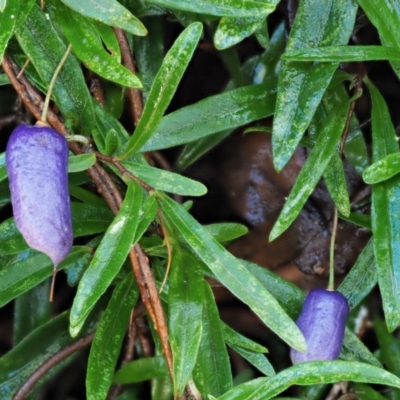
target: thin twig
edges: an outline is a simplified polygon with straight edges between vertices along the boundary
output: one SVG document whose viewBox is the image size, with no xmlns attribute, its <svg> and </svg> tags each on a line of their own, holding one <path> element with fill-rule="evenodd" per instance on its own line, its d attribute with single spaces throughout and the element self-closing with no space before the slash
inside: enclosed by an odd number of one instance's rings
<svg viewBox="0 0 400 400">
<path fill-rule="evenodd" d="M 121 50 L 122 60 L 122 64 L 136 75 L 136 64 L 131 51 L 128 40 L 125 33 L 122 29 L 118 28 L 113 28 L 118 41 Z M 132 106 L 132 113 L 135 127 L 137 126 L 142 114 L 143 110 L 142 95 L 140 90 L 133 88 L 127 88 L 127 95 Z"/>
<path fill-rule="evenodd" d="M 23 400 L 28 394 L 33 387 L 38 381 L 41 378 L 52 368 L 58 364 L 72 354 L 88 345 L 92 342 L 94 336 L 94 332 L 65 347 L 58 352 L 50 356 L 44 363 L 40 365 L 16 392 L 11 400 Z"/>
</svg>

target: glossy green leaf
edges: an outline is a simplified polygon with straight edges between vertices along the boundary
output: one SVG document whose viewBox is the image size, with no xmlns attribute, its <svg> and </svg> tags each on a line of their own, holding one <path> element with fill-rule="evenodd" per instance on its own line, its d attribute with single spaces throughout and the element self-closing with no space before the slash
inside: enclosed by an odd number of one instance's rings
<svg viewBox="0 0 400 400">
<path fill-rule="evenodd" d="M 336 101 L 334 112 L 330 113 L 318 137 L 310 155 L 307 159 L 297 179 L 293 188 L 286 201 L 278 219 L 275 224 L 269 236 L 270 241 L 274 240 L 286 230 L 298 215 L 317 184 L 332 158 L 339 141 L 344 128 L 349 107 L 349 102 L 344 102 Z"/>
<path fill-rule="evenodd" d="M 69 192 L 71 196 L 83 202 L 93 206 L 97 207 L 108 208 L 107 204 L 104 199 L 95 194 L 90 191 L 78 186 L 71 184 L 69 184 Z"/>
<path fill-rule="evenodd" d="M 213 272 L 221 283 L 255 312 L 266 325 L 292 347 L 302 350 L 306 348 L 305 340 L 297 327 L 272 296 L 260 283 L 240 262 L 228 252 L 181 206 L 170 198 L 160 194 L 159 196 L 161 208 L 191 248 L 197 255 Z"/>
<path fill-rule="evenodd" d="M 139 211 L 139 220 L 137 228 L 135 234 L 134 238 L 134 242 L 138 241 L 146 231 L 151 223 L 155 218 L 157 212 L 158 206 L 156 199 L 155 194 L 150 194 L 150 196 L 143 202 L 141 207 Z"/>
<path fill-rule="evenodd" d="M 0 0 L 0 12 L 2 13 L 4 10 L 6 6 L 7 2 L 7 0 Z"/>
<path fill-rule="evenodd" d="M 33 6 L 35 2 L 34 0 L 17 0 L 5 2 L 5 0 L 2 0 L 3 4 L 0 4 L 0 24 L 1 28 L 0 33 L 0 63 L 2 62 L 3 56 L 9 41 L 13 34 L 16 23 L 20 23 L 26 16 L 30 10 Z M 4 74 L 4 80 L 6 77 Z"/>
<path fill-rule="evenodd" d="M 156 189 L 172 193 L 174 193 L 186 196 L 201 196 L 207 193 L 207 188 L 201 183 L 194 180 L 175 173 L 156 168 L 146 165 L 133 162 L 123 162 L 122 164 L 134 175 Z"/>
<path fill-rule="evenodd" d="M 308 126 L 338 65 L 334 64 L 302 63 L 298 62 L 284 61 L 281 70 L 279 77 L 276 111 L 274 118 L 272 139 L 275 168 L 280 171 L 289 160 L 297 147 L 304 132 Z M 331 3 L 317 0 L 307 0 L 300 3 L 287 45 L 286 51 L 332 45 L 346 45 L 353 29 L 357 8 L 356 4 L 351 0 L 342 0 Z"/>
<path fill-rule="evenodd" d="M 261 24 L 259 24 L 255 31 L 255 36 L 261 47 L 266 48 L 268 47 L 269 41 L 269 36 L 267 22 L 266 20 L 263 20 Z"/>
<path fill-rule="evenodd" d="M 252 17 L 255 15 L 261 15 L 266 16 L 275 10 L 277 1 L 261 2 L 250 0 L 229 0 L 229 2 L 222 0 L 204 0 L 195 2 L 188 0 L 149 0 L 150 3 L 158 4 L 163 7 L 192 12 L 196 13 L 220 16 L 243 17 Z"/>
<path fill-rule="evenodd" d="M 194 23 L 184 30 L 175 42 L 165 57 L 154 81 L 151 89 L 142 115 L 134 134 L 129 141 L 127 146 L 120 158 L 125 158 L 139 150 L 149 139 L 153 135 L 161 120 L 165 111 L 167 108 L 190 61 L 200 39 L 203 30 L 201 23 Z"/>
<path fill-rule="evenodd" d="M 207 225 L 203 227 L 219 242 L 228 242 L 238 238 L 248 233 L 248 228 L 242 224 L 236 223 L 217 223 L 213 224 Z"/>
<path fill-rule="evenodd" d="M 264 24 L 265 19 L 265 15 L 248 18 L 235 18 L 223 17 L 220 22 L 214 36 L 214 44 L 217 49 L 222 50 L 230 47 L 240 42 L 247 37 L 253 34 L 261 24 Z"/>
<path fill-rule="evenodd" d="M 232 373 L 226 346 L 224 341 L 221 323 L 219 316 L 218 310 L 212 290 L 204 280 L 201 285 L 204 293 L 202 324 L 203 328 L 202 333 L 202 337 L 193 374 L 196 385 L 205 398 L 209 395 L 219 396 L 232 388 Z"/>
<path fill-rule="evenodd" d="M 324 174 L 324 179 L 331 197 L 339 211 L 345 216 L 349 216 L 350 212 L 350 205 L 349 194 L 347 190 L 347 186 L 343 163 L 338 153 L 335 150 Z"/>
<path fill-rule="evenodd" d="M 194 367 L 202 336 L 202 317 L 204 298 L 203 282 L 203 277 L 196 268 L 196 261 L 195 257 L 189 257 L 180 249 L 179 245 L 173 245 L 171 272 L 169 276 L 168 306 L 169 312 L 169 339 L 173 356 L 174 392 L 177 397 L 182 395 L 191 376 Z"/>
<path fill-rule="evenodd" d="M 140 76 L 143 86 L 142 94 L 144 103 L 146 103 L 152 85 L 156 75 L 161 66 L 164 55 L 163 18 L 158 16 L 144 18 L 143 20 L 149 31 L 148 35 L 144 37 L 134 37 L 135 58 L 137 63 Z"/>
<path fill-rule="evenodd" d="M 164 356 L 157 356 L 153 357 L 142 358 L 138 360 L 133 361 L 124 365 L 115 373 L 114 377 L 113 382 L 119 384 L 125 384 L 137 382 L 141 382 L 160 377 L 168 376 L 168 372 Z"/>
<path fill-rule="evenodd" d="M 118 214 L 107 230 L 88 268 L 85 272 L 79 284 L 77 292 L 71 309 L 70 322 L 70 332 L 73 337 L 77 335 L 90 312 L 116 276 L 125 260 L 132 245 L 138 222 L 139 211 L 142 201 L 142 190 L 136 182 L 131 182 L 128 187 L 128 191 Z"/>
<path fill-rule="evenodd" d="M 117 27 L 125 30 L 135 35 L 141 36 L 146 35 L 147 31 L 141 22 L 116 0 L 91 0 L 87 2 L 78 0 L 62 0 L 63 3 L 80 14 L 102 22 L 108 25 Z"/>
<path fill-rule="evenodd" d="M 0 306 L 3 306 L 15 298 L 28 291 L 52 275 L 53 264 L 49 257 L 41 253 L 31 251 L 26 253 L 27 257 L 23 258 L 0 270 Z M 75 263 L 87 265 L 91 258 L 91 248 L 84 246 L 74 246 L 66 259 L 58 266 L 57 270 L 59 271 L 70 266 Z"/>
<path fill-rule="evenodd" d="M 341 381 L 349 381 L 373 383 L 386 385 L 400 388 L 400 378 L 380 368 L 366 364 L 356 362 L 334 361 L 327 361 L 323 362 L 311 362 L 298 364 L 287 369 L 270 378 L 261 378 L 238 386 L 217 399 L 222 400 L 231 400 L 240 398 L 240 400 L 267 400 L 272 398 L 285 390 L 292 385 L 308 385 L 324 383 L 333 383 Z"/>
<path fill-rule="evenodd" d="M 400 344 L 397 337 L 394 335 L 389 333 L 386 326 L 383 321 L 379 317 L 374 317 L 373 324 L 374 328 L 379 345 L 380 351 L 380 358 L 382 362 L 385 366 L 388 371 L 396 375 L 396 376 L 400 376 Z M 396 400 L 400 398 L 400 391 L 396 390 L 390 397 L 392 399 L 396 399 Z"/>
<path fill-rule="evenodd" d="M 66 46 L 59 36 L 55 29 L 39 6 L 35 5 L 32 9 L 25 21 L 16 32 L 16 36 L 20 45 L 34 66 L 41 79 L 47 86 L 51 79 L 58 65 L 66 50 Z M 73 56 L 69 55 L 64 65 L 59 74 L 54 86 L 52 94 L 66 121 L 68 127 L 78 129 L 80 133 L 88 135 L 93 124 L 94 118 L 92 104 L 92 100 L 86 85 L 81 68 Z"/>
<path fill-rule="evenodd" d="M 86 18 L 66 7 L 58 7 L 57 12 L 57 19 L 62 26 L 63 30 L 75 53 L 80 60 L 91 70 L 100 76 L 123 86 L 141 88 L 141 83 L 138 77 L 127 68 L 120 64 L 120 60 L 114 55 L 109 53 L 104 47 L 101 39 L 92 25 Z"/>
<path fill-rule="evenodd" d="M 73 173 L 87 170 L 89 168 L 94 165 L 96 161 L 96 157 L 94 153 L 85 153 L 87 154 L 82 154 L 76 155 L 69 157 L 68 162 L 68 171 L 69 173 Z"/>
<path fill-rule="evenodd" d="M 108 305 L 96 330 L 96 333 L 90 350 L 86 380 L 86 389 L 87 399 L 106 399 L 108 391 L 112 383 L 115 368 L 123 341 L 128 325 L 131 312 L 138 298 L 138 289 L 132 274 L 128 273 L 126 277 L 119 283 L 115 289 Z"/>
<path fill-rule="evenodd" d="M 351 62 L 362 61 L 389 60 L 400 61 L 400 53 L 398 48 L 394 48 L 382 46 L 328 46 L 324 47 L 310 48 L 304 50 L 296 49 L 286 52 L 282 57 L 283 59 L 293 61 L 308 61 L 331 62 Z"/>
<path fill-rule="evenodd" d="M 346 327 L 344 340 L 342 346 L 341 352 L 339 358 L 346 361 L 353 361 L 365 363 L 381 368 L 382 366 L 380 362 L 377 359 L 360 340 L 356 334 Z"/>
<path fill-rule="evenodd" d="M 263 374 L 266 376 L 271 376 L 275 375 L 275 371 L 273 367 L 267 358 L 264 354 L 256 353 L 247 349 L 241 347 L 234 344 L 228 344 L 232 349 L 240 355 L 246 360 Z"/>
<path fill-rule="evenodd" d="M 75 341 L 70 336 L 68 332 L 68 313 L 64 312 L 38 328 L 11 350 L 0 358 L 0 397 L 3 399 L 11 399 L 19 387 L 24 384 L 36 369 L 43 365 L 43 363 L 53 355 Z M 64 367 L 68 361 L 68 360 L 51 368 L 46 377 L 51 377 L 60 372 L 60 369 Z M 85 330 L 85 334 L 94 329 L 94 323 L 92 322 Z M 34 387 L 40 386 L 40 383 Z"/>
<path fill-rule="evenodd" d="M 112 115 L 102 107 L 95 101 L 93 99 L 93 104 L 96 117 L 97 129 L 94 129 L 92 133 L 96 145 L 99 151 L 104 154 L 108 154 L 107 151 L 107 146 L 109 146 L 109 142 L 107 145 L 107 137 L 110 131 L 114 131 L 116 135 L 115 141 L 120 145 L 121 144 L 126 143 L 129 138 L 129 136 L 125 129 L 119 121 Z"/>
<path fill-rule="evenodd" d="M 240 334 L 228 326 L 228 325 L 221 321 L 223 334 L 225 342 L 229 345 L 234 345 L 251 351 L 257 353 L 264 353 L 268 352 L 267 348 L 251 340 Z"/>
<path fill-rule="evenodd" d="M 276 95 L 276 82 L 270 82 L 265 85 L 254 85 L 244 87 L 220 94 L 209 97 L 193 105 L 187 106 L 164 117 L 150 140 L 139 150 L 143 152 L 177 146 L 177 145 L 190 142 L 209 135 L 228 129 L 235 128 L 265 117 L 270 116 L 274 112 Z"/>
<path fill-rule="evenodd" d="M 372 164 L 372 165 L 365 169 L 363 173 L 363 179 L 365 183 L 370 184 L 375 184 L 389 179 L 396 175 L 400 172 L 400 153 L 394 153 L 388 155 Z"/>
<path fill-rule="evenodd" d="M 340 214 L 339 217 L 344 220 L 348 221 L 356 225 L 366 229 L 368 230 L 372 230 L 371 223 L 371 216 L 369 215 L 353 212 L 347 217 L 343 215 Z"/>
<path fill-rule="evenodd" d="M 13 343 L 15 347 L 18 343 L 34 330 L 47 322 L 51 319 L 51 303 L 49 302 L 50 284 L 50 280 L 45 280 L 28 291 L 15 299 L 14 306 L 13 337 Z"/>
<path fill-rule="evenodd" d="M 357 0 L 358 4 L 361 6 L 369 21 L 377 28 L 379 36 L 383 45 L 394 48 L 400 51 L 400 31 L 391 28 L 397 25 L 400 17 L 400 8 L 396 1 L 378 2 L 366 0 Z M 397 75 L 400 76 L 400 62 L 396 61 L 391 61 L 391 64 Z"/>
<path fill-rule="evenodd" d="M 386 321 L 389 331 L 396 329 L 400 321 L 400 254 L 399 250 L 400 240 L 400 224 L 398 219 L 400 190 L 400 177 L 394 177 L 389 180 L 373 185 L 372 192 L 372 207 L 371 211 L 375 253 L 380 291 L 383 299 L 383 307 Z M 372 101 L 372 110 L 371 117 L 373 148 L 373 162 L 376 162 L 388 155 L 399 151 L 396 134 L 390 116 L 389 111 L 382 96 L 372 83 L 367 81 Z"/>
<path fill-rule="evenodd" d="M 352 309 L 358 306 L 361 302 L 371 291 L 377 283 L 377 273 L 373 245 L 373 240 L 370 240 L 359 256 L 356 262 L 345 279 L 340 285 L 337 290 L 343 294 L 347 299 Z"/>
<path fill-rule="evenodd" d="M 382 395 L 377 391 L 365 384 L 357 383 L 353 385 L 352 386 L 352 392 L 361 399 L 366 398 L 364 399 L 373 400 L 386 400 L 387 398 Z"/>
</svg>

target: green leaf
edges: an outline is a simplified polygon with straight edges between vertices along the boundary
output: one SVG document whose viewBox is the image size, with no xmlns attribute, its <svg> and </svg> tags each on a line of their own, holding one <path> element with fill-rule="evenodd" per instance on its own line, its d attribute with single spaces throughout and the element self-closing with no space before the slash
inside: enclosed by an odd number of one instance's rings
<svg viewBox="0 0 400 400">
<path fill-rule="evenodd" d="M 270 241 L 274 240 L 286 230 L 298 215 L 326 169 L 335 152 L 345 125 L 349 107 L 349 102 L 340 102 L 336 97 L 336 103 L 334 109 L 329 114 L 324 126 L 318 135 L 317 140 L 298 177 L 293 188 L 286 201 L 278 219 L 275 224 L 269 236 Z"/>
<path fill-rule="evenodd" d="M 381 41 L 384 46 L 392 47 L 400 51 L 400 31 L 391 28 L 398 23 L 400 16 L 400 9 L 396 2 L 391 1 L 387 2 L 378 3 L 367 0 L 356 0 L 365 13 L 369 21 L 377 28 Z M 400 63 L 397 61 L 391 61 L 391 65 L 398 76 L 400 76 Z"/>
<path fill-rule="evenodd" d="M 147 34 L 147 30 L 140 21 L 116 0 L 92 0 L 83 2 L 79 0 L 62 0 L 63 3 L 80 14 L 95 19 L 108 25 L 120 28 L 134 35 L 143 36 Z"/>
<path fill-rule="evenodd" d="M 173 357 L 174 388 L 175 396 L 178 397 L 182 395 L 191 376 L 194 367 L 202 336 L 202 317 L 204 297 L 203 282 L 203 277 L 196 268 L 196 261 L 195 257 L 189 257 L 176 245 L 173 246 L 171 271 L 169 278 L 168 305 L 169 311 L 169 341 L 171 345 Z"/>
<path fill-rule="evenodd" d="M 280 171 L 289 160 L 297 147 L 304 132 L 308 126 L 336 69 L 339 64 L 298 63 L 300 62 L 283 61 L 279 78 L 276 108 L 273 124 L 273 134 L 272 139 L 275 168 Z M 357 7 L 353 0 L 342 0 L 331 3 L 314 0 L 307 0 L 300 3 L 287 45 L 286 51 L 329 45 L 343 45 L 347 43 L 353 30 Z"/>
<path fill-rule="evenodd" d="M 331 62 L 351 62 L 362 61 L 389 60 L 400 61 L 400 57 L 399 48 L 394 48 L 382 46 L 325 46 L 327 47 L 308 48 L 303 50 L 301 49 L 296 49 L 286 52 L 282 57 L 283 59 L 293 61 L 308 61 Z"/>
<path fill-rule="evenodd" d="M 187 106 L 164 117 L 162 119 L 160 124 L 150 139 L 140 150 L 143 152 L 173 147 L 184 143 L 188 143 L 203 137 L 228 129 L 235 128 L 265 117 L 270 116 L 274 112 L 276 96 L 276 82 L 270 82 L 265 85 L 254 85 L 244 87 L 220 94 L 209 97 L 193 105 Z"/>
<path fill-rule="evenodd" d="M 68 171 L 69 173 L 73 173 L 87 170 L 89 168 L 94 165 L 96 161 L 96 157 L 94 153 L 85 153 L 87 154 L 82 154 L 71 156 L 69 157 L 68 162 Z"/>
<path fill-rule="evenodd" d="M 0 73 L 0 86 L 6 85 L 10 84 L 10 81 L 7 75 L 3 73 Z"/>
<path fill-rule="evenodd" d="M 24 20 L 35 3 L 35 0 L 17 0 L 5 2 L 5 0 L 1 0 L 4 2 L 0 6 L 0 24 L 1 28 L 0 33 L 0 65 L 2 61 L 4 53 L 8 44 L 8 42 L 13 35 L 16 24 L 20 23 Z M 6 76 L 5 74 L 3 80 L 6 84 Z"/>
<path fill-rule="evenodd" d="M 79 284 L 77 292 L 71 309 L 70 322 L 70 332 L 73 337 L 77 335 L 90 312 L 100 298 L 105 292 L 121 268 L 131 248 L 138 222 L 139 211 L 142 201 L 142 190 L 136 182 L 130 182 L 126 196 L 116 217 L 107 230 L 88 268 L 85 272 Z"/>
<path fill-rule="evenodd" d="M 261 24 L 265 24 L 265 15 L 260 16 L 248 18 L 235 18 L 223 17 L 220 22 L 214 36 L 214 43 L 216 48 L 220 50 L 226 49 L 240 42 L 247 37 L 253 34 Z"/>
<path fill-rule="evenodd" d="M 52 275 L 53 264 L 49 257 L 41 253 L 34 251 L 29 251 L 22 254 L 20 258 L 6 267 L 0 270 L 0 307 L 6 304 L 15 298 L 28 291 Z M 72 265 L 77 263 L 81 265 L 87 265 L 91 258 L 91 248 L 84 246 L 80 247 L 74 246 L 65 260 L 58 266 L 57 270 L 59 271 Z"/>
<path fill-rule="evenodd" d="M 347 190 L 347 186 L 345 174 L 343 164 L 338 152 L 334 151 L 334 152 L 324 174 L 324 179 L 328 190 L 330 195 L 336 206 L 341 213 L 346 216 L 350 216 L 350 205 L 349 194 Z"/>
<path fill-rule="evenodd" d="M 275 375 L 275 371 L 273 367 L 267 358 L 264 354 L 256 353 L 241 347 L 234 344 L 228 344 L 232 349 L 240 355 L 263 374 L 267 376 L 271 376 Z"/>
<path fill-rule="evenodd" d="M 240 334 L 228 326 L 228 325 L 221 321 L 223 334 L 225 342 L 229 345 L 234 345 L 251 351 L 257 353 L 264 353 L 268 352 L 267 348 L 251 340 Z"/>
<path fill-rule="evenodd" d="M 369 386 L 364 384 L 359 383 L 355 383 L 357 384 L 352 385 L 352 392 L 361 399 L 364 398 L 370 400 L 386 400 L 387 398 L 380 394 L 380 393 Z"/>
<path fill-rule="evenodd" d="M 21 342 L 31 332 L 51 319 L 51 303 L 49 302 L 50 284 L 50 280 L 45 280 L 45 281 L 37 285 L 27 292 L 16 298 L 14 304 L 13 338 L 13 342 L 14 346 Z"/>
<path fill-rule="evenodd" d="M 105 399 L 112 382 L 114 371 L 128 324 L 131 310 L 133 309 L 138 297 L 138 290 L 132 274 L 128 273 L 126 277 L 121 281 L 115 289 L 108 305 L 96 330 L 96 333 L 90 350 L 86 380 L 86 387 L 87 399 Z"/>
<path fill-rule="evenodd" d="M 201 196 L 207 193 L 207 188 L 201 183 L 194 180 L 175 173 L 156 168 L 146 165 L 133 162 L 123 162 L 122 164 L 134 175 L 156 189 L 172 193 L 174 193 L 186 196 Z"/>
<path fill-rule="evenodd" d="M 275 10 L 277 1 L 269 1 L 268 3 L 249 0 L 229 0 L 229 2 L 222 0 L 204 0 L 195 2 L 188 0 L 149 0 L 148 2 L 167 8 L 192 12 L 195 13 L 220 16 L 243 17 L 254 17 L 254 15 L 261 15 L 266 16 Z"/>
<path fill-rule="evenodd" d="M 4 10 L 7 3 L 7 0 L 0 0 L 0 12 L 2 13 Z"/>
<path fill-rule="evenodd" d="M 52 356 L 70 344 L 74 342 L 68 332 L 68 313 L 64 312 L 38 328 L 11 350 L 0 358 L 0 398 L 5 399 L 11 399 L 15 394 L 18 388 L 24 384 L 33 373 L 36 370 L 47 360 Z M 58 373 L 69 361 L 68 360 L 51 368 L 45 379 L 53 376 Z M 85 333 L 90 332 L 93 328 L 94 323 L 93 322 L 85 329 Z"/>
<path fill-rule="evenodd" d="M 138 151 L 148 140 L 153 135 L 161 120 L 163 115 L 169 104 L 196 48 L 203 29 L 201 23 L 194 23 L 184 30 L 175 42 L 165 57 L 154 81 L 150 92 L 141 118 L 137 126 L 134 134 L 129 141 L 127 146 L 120 158 L 124 158 Z"/>
<path fill-rule="evenodd" d="M 400 388 L 400 378 L 380 368 L 366 364 L 357 362 L 335 361 L 327 361 L 323 362 L 310 362 L 298 364 L 287 369 L 270 378 L 260 378 L 238 386 L 217 399 L 220 400 L 231 400 L 240 398 L 240 400 L 267 400 L 272 398 L 285 390 L 292 385 L 309 385 L 325 383 L 333 383 L 341 381 L 351 381 L 381 384 Z"/>
<path fill-rule="evenodd" d="M 379 343 L 380 351 L 380 357 L 388 371 L 400 377 L 400 347 L 399 342 L 396 336 L 388 332 L 386 326 L 380 318 L 374 317 L 373 323 L 374 329 Z"/>
<path fill-rule="evenodd" d="M 57 7 L 57 19 L 62 26 L 63 30 L 75 53 L 80 60 L 91 70 L 100 76 L 123 86 L 138 88 L 142 86 L 138 77 L 127 68 L 120 64 L 119 54 L 114 55 L 109 53 L 104 47 L 101 39 L 92 23 L 82 16 L 66 7 Z M 93 21 L 94 25 L 97 22 Z"/>
<path fill-rule="evenodd" d="M 373 240 L 370 240 L 359 256 L 356 262 L 345 279 L 340 285 L 337 290 L 345 296 L 349 303 L 351 308 L 352 309 L 358 306 L 361 302 L 371 291 L 377 283 L 377 273 L 373 245 Z"/>
<path fill-rule="evenodd" d="M 42 81 L 47 86 L 51 79 L 58 65 L 66 50 L 66 46 L 59 36 L 55 29 L 39 6 L 35 5 L 32 9 L 25 21 L 16 32 L 16 36 L 20 45 L 34 66 Z M 57 78 L 52 94 L 66 121 L 67 127 L 73 130 L 78 129 L 80 133 L 88 135 L 93 125 L 94 116 L 91 97 L 86 85 L 81 68 L 73 56 L 69 55 Z"/>
<path fill-rule="evenodd" d="M 377 266 L 379 286 L 383 301 L 383 307 L 386 321 L 389 331 L 396 329 L 400 321 L 400 254 L 397 250 L 400 243 L 400 223 L 398 217 L 398 200 L 400 196 L 400 177 L 394 177 L 389 180 L 373 185 L 372 192 L 372 206 L 371 213 L 375 255 Z M 390 116 L 388 109 L 380 93 L 371 82 L 367 81 L 372 101 L 371 123 L 372 127 L 373 153 L 373 161 L 376 162 L 388 155 L 399 151 L 396 134 Z"/>
<path fill-rule="evenodd" d="M 107 204 L 104 199 L 91 192 L 90 191 L 78 186 L 71 184 L 69 184 L 69 192 L 71 196 L 83 202 L 96 207 L 107 208 Z"/>
<path fill-rule="evenodd" d="M 143 203 L 139 211 L 139 220 L 137 228 L 135 234 L 134 238 L 134 242 L 137 242 L 142 236 L 148 228 L 150 224 L 154 219 L 156 215 L 158 207 L 158 204 L 154 193 L 152 193 Z"/>
<path fill-rule="evenodd" d="M 240 237 L 248 233 L 248 228 L 242 224 L 236 223 L 217 223 L 213 224 L 207 225 L 203 227 L 214 237 L 214 239 L 221 243 L 231 241 Z"/>
<path fill-rule="evenodd" d="M 203 296 L 204 296 L 202 320 L 202 336 L 195 367 L 193 374 L 194 380 L 204 398 L 209 395 L 219 396 L 232 388 L 232 373 L 226 346 L 223 337 L 221 322 L 219 316 L 218 310 L 212 290 L 204 280 L 202 283 Z"/>
<path fill-rule="evenodd" d="M 74 237 L 81 237 L 104 232 L 109 226 L 113 219 L 113 214 L 108 208 L 104 207 L 94 206 L 90 204 L 72 202 L 71 206 L 73 219 L 73 225 Z"/>
<path fill-rule="evenodd" d="M 158 356 L 152 357 L 142 358 L 138 360 L 133 361 L 124 365 L 115 373 L 114 377 L 113 382 L 119 384 L 125 384 L 145 381 L 159 377 L 163 377 L 168 375 L 168 372 L 164 356 Z"/>
<path fill-rule="evenodd" d="M 234 257 L 228 252 L 179 204 L 164 195 L 159 194 L 161 208 L 170 221 L 180 233 L 191 248 L 197 255 L 212 271 L 223 285 L 252 309 L 266 325 L 292 347 L 302 350 L 306 350 L 306 344 L 304 338 L 295 324 L 282 309 L 278 303 L 253 275 L 246 270 L 239 260 Z"/>
<path fill-rule="evenodd" d="M 400 172 L 400 153 L 394 153 L 386 156 L 381 159 L 376 161 L 363 172 L 363 179 L 365 183 L 370 184 L 375 184 L 389 179 L 396 175 Z"/>
</svg>

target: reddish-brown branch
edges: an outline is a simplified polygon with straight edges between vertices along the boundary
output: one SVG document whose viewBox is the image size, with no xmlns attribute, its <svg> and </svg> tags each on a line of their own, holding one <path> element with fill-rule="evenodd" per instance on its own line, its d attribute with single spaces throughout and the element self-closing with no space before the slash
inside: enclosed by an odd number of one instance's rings
<svg viewBox="0 0 400 400">
<path fill-rule="evenodd" d="M 90 344 L 92 341 L 94 336 L 94 332 L 86 336 L 67 346 L 58 352 L 54 354 L 43 363 L 40 367 L 35 370 L 32 374 L 18 390 L 14 395 L 12 399 L 15 400 L 23 400 L 28 394 L 33 387 L 39 379 L 43 377 L 49 370 L 74 353 Z"/>
<path fill-rule="evenodd" d="M 136 74 L 136 64 L 132 53 L 125 33 L 122 29 L 118 28 L 113 28 L 118 41 L 121 50 L 122 60 L 123 65 Z M 142 95 L 140 90 L 133 88 L 127 88 L 127 95 L 132 106 L 132 114 L 134 121 L 134 125 L 137 125 L 141 117 L 143 110 Z"/>
</svg>

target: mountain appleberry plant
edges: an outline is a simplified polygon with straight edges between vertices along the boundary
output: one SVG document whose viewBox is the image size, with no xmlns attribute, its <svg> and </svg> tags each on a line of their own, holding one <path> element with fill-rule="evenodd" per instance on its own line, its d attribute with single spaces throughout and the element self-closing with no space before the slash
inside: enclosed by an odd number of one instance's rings
<svg viewBox="0 0 400 400">
<path fill-rule="evenodd" d="M 0 398 L 43 400 L 205 399 L 238 400 L 283 398 L 310 399 L 341 398 L 400 399 L 400 205 L 400 153 L 396 132 L 400 122 L 400 4 L 394 0 L 284 0 L 0 0 Z M 51 282 L 58 271 L 54 292 Z"/>
</svg>

